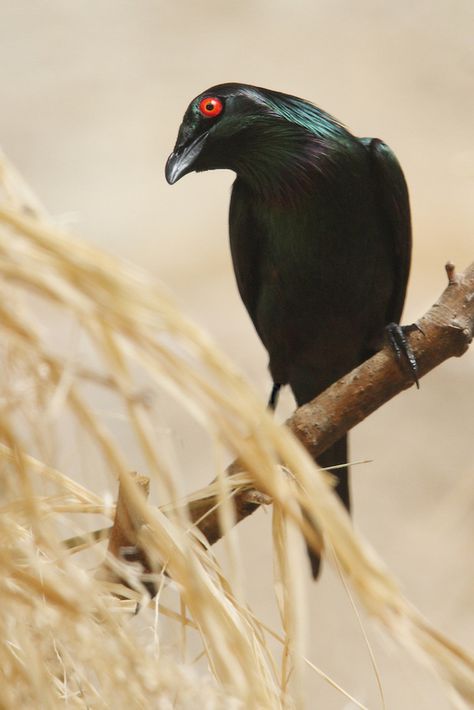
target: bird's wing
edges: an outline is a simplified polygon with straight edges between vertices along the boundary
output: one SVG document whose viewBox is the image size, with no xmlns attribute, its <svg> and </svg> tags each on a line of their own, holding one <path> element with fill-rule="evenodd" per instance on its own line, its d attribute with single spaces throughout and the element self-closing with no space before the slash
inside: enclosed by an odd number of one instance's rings
<svg viewBox="0 0 474 710">
<path fill-rule="evenodd" d="M 391 321 L 399 323 L 403 307 L 410 268 L 412 238 L 409 199 L 407 185 L 400 164 L 392 151 L 383 141 L 373 138 L 362 138 L 361 141 L 369 153 L 373 175 L 376 198 L 385 232 L 391 237 L 394 251 L 395 279 L 393 294 L 387 312 L 387 322 Z"/>
<path fill-rule="evenodd" d="M 256 222 L 251 210 L 250 203 L 244 187 L 237 178 L 233 186 L 229 216 L 229 227 L 231 254 L 237 283 L 240 295 L 259 335 L 262 337 L 258 323 L 257 314 L 260 286 L 260 255 L 261 241 L 258 237 Z"/>
</svg>

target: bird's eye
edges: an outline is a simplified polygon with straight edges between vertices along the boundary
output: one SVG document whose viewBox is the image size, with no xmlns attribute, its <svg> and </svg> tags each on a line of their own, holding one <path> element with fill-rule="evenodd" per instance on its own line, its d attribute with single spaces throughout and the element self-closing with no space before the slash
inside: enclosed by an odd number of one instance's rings
<svg viewBox="0 0 474 710">
<path fill-rule="evenodd" d="M 219 115 L 222 111 L 223 107 L 221 100 L 215 97 L 204 97 L 199 104 L 199 109 L 202 115 L 206 117 L 215 117 Z"/>
</svg>

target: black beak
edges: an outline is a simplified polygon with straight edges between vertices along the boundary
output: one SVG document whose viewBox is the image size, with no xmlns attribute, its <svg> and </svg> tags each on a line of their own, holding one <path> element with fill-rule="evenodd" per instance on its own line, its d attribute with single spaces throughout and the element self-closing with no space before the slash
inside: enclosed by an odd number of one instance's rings
<svg viewBox="0 0 474 710">
<path fill-rule="evenodd" d="M 194 170 L 194 162 L 199 155 L 206 140 L 208 133 L 203 133 L 188 145 L 176 149 L 168 158 L 165 169 L 165 174 L 167 182 L 172 185 L 185 175 Z"/>
</svg>

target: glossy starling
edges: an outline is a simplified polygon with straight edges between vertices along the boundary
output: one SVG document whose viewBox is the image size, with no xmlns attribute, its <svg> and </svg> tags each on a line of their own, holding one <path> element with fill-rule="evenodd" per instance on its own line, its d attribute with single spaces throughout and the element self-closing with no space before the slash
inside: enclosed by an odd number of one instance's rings
<svg viewBox="0 0 474 710">
<path fill-rule="evenodd" d="M 212 87 L 196 97 L 189 105 L 182 122 L 175 147 L 166 164 L 166 178 L 171 185 L 188 172 L 223 168 L 233 170 L 237 176 L 232 189 L 229 220 L 231 253 L 239 292 L 260 337 L 269 354 L 269 368 L 274 384 L 270 404 L 275 405 L 279 386 L 289 384 L 299 405 L 303 405 L 382 347 L 385 328 L 390 325 L 391 338 L 400 336 L 399 324 L 409 275 L 411 248 L 410 213 L 407 186 L 398 161 L 388 146 L 379 139 L 355 137 L 338 121 L 308 101 L 274 91 L 243 84 L 231 83 Z M 324 468 L 348 462 L 347 436 L 343 437 L 318 457 L 318 464 Z M 336 469 L 336 490 L 349 510 L 350 504 L 347 467 Z M 318 575 L 319 557 L 310 551 L 313 575 Z"/>
</svg>

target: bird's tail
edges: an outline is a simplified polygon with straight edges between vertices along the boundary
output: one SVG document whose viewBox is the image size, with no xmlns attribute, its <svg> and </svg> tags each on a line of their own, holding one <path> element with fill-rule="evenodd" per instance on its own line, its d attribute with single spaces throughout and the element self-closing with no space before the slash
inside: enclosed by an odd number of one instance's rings
<svg viewBox="0 0 474 710">
<path fill-rule="evenodd" d="M 321 468 L 329 468 L 329 467 L 347 463 L 348 459 L 348 436 L 346 434 L 318 457 L 317 462 Z M 348 511 L 350 511 L 349 469 L 346 465 L 345 467 L 330 472 L 337 478 L 335 489 Z M 310 561 L 313 579 L 317 579 L 320 570 L 321 558 L 315 551 L 308 546 L 307 548 Z"/>
</svg>

